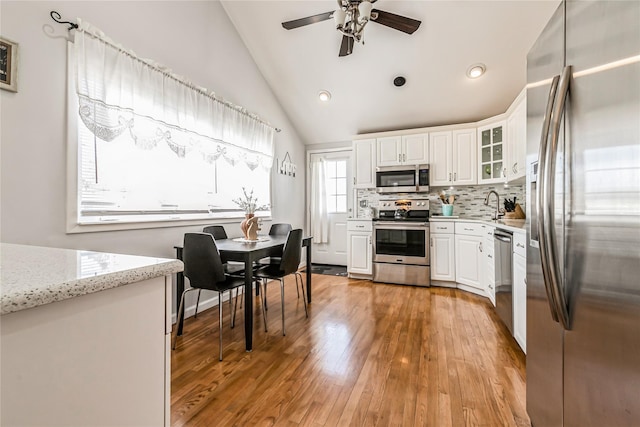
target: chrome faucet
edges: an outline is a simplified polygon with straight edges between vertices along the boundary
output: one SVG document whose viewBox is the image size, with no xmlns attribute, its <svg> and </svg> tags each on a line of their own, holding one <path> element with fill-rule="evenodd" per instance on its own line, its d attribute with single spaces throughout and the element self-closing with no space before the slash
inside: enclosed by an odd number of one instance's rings
<svg viewBox="0 0 640 427">
<path fill-rule="evenodd" d="M 491 194 L 495 194 L 496 196 L 496 210 L 492 217 L 493 220 L 498 220 L 501 215 L 499 208 L 500 201 L 500 197 L 498 193 L 494 190 L 490 190 L 486 197 L 484 201 L 484 205 L 489 205 L 489 198 Z"/>
</svg>

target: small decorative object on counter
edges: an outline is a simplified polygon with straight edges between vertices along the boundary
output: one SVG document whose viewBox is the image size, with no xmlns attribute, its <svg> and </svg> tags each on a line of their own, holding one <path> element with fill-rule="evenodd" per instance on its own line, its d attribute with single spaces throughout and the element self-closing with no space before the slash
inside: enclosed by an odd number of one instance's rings
<svg viewBox="0 0 640 427">
<path fill-rule="evenodd" d="M 442 215 L 445 216 L 452 216 L 453 214 L 453 205 L 457 197 L 453 195 L 447 195 L 444 190 L 439 193 L 439 197 L 441 201 L 442 205 Z"/>
<path fill-rule="evenodd" d="M 516 203 L 516 197 L 514 196 L 513 200 L 504 198 L 504 219 L 525 219 L 525 215 L 520 205 L 521 204 Z"/>
<path fill-rule="evenodd" d="M 268 209 L 268 205 L 257 206 L 258 198 L 253 196 L 253 188 L 249 194 L 243 186 L 242 188 L 243 192 L 243 197 L 231 200 L 245 211 L 245 218 L 240 225 L 241 230 L 245 239 L 250 240 L 257 240 L 257 231 L 260 229 L 258 225 L 258 218 L 254 218 L 256 210 L 261 210 Z M 253 230 L 255 235 L 253 239 L 249 237 L 248 232 L 253 222 L 255 224 Z"/>
</svg>

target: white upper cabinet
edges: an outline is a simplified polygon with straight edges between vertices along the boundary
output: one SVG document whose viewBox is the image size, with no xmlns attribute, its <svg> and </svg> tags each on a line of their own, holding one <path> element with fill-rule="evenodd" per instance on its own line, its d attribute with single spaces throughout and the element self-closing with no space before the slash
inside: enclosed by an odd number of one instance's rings
<svg viewBox="0 0 640 427">
<path fill-rule="evenodd" d="M 429 134 L 425 133 L 426 134 L 408 135 L 402 136 L 403 158 L 403 163 L 408 164 L 429 164 Z"/>
<path fill-rule="evenodd" d="M 430 186 L 473 185 L 477 183 L 476 138 L 476 128 L 459 130 L 435 132 L 430 133 L 430 140 L 429 145 L 430 153 Z"/>
<path fill-rule="evenodd" d="M 509 109 L 510 113 L 507 119 L 507 168 L 506 172 L 508 181 L 523 180 L 525 176 L 526 140 L 527 135 L 526 130 L 527 113 L 526 108 L 526 88 L 520 94 Z"/>
<path fill-rule="evenodd" d="M 428 134 L 411 135 L 387 137 L 377 139 L 377 166 L 389 166 L 406 165 L 425 164 L 429 163 L 429 138 Z"/>
<path fill-rule="evenodd" d="M 354 188 L 375 188 L 376 186 L 375 178 L 376 156 L 376 139 L 366 139 L 353 141 L 353 182 Z"/>
<path fill-rule="evenodd" d="M 476 128 L 470 128 L 472 129 L 454 130 L 453 133 L 453 185 L 473 185 L 477 184 L 476 137 Z"/>
<path fill-rule="evenodd" d="M 377 166 L 393 166 L 402 164 L 401 160 L 402 158 L 402 140 L 401 136 L 395 136 L 393 137 L 377 138 Z"/>
<path fill-rule="evenodd" d="M 478 172 L 478 184 L 501 183 L 506 181 L 507 159 L 505 155 L 506 121 L 499 121 L 484 126 L 478 127 L 478 161 L 480 169 Z"/>
<path fill-rule="evenodd" d="M 443 132 L 434 132 L 430 134 L 430 141 L 429 145 L 431 162 L 430 167 L 430 186 L 444 186 L 451 185 L 452 179 L 453 149 L 451 141 L 452 139 L 452 131 L 445 131 Z"/>
</svg>

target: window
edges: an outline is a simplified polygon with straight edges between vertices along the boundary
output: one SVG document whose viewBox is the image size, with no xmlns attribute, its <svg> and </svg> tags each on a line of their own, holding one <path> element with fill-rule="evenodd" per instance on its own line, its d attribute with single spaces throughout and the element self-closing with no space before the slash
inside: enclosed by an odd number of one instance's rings
<svg viewBox="0 0 640 427">
<path fill-rule="evenodd" d="M 327 160 L 325 163 L 326 183 L 327 213 L 347 213 L 347 160 Z"/>
<path fill-rule="evenodd" d="M 75 35 L 73 51 L 70 57 L 70 82 L 76 91 L 69 103 L 70 112 L 77 120 L 77 161 L 76 224 L 98 224 L 118 222 L 141 222 L 240 217 L 245 213 L 232 201 L 242 194 L 243 187 L 254 192 L 264 209 L 257 213 L 269 215 L 273 128 L 256 117 L 239 108 L 143 59 L 117 45 L 87 23 L 83 23 Z"/>
</svg>

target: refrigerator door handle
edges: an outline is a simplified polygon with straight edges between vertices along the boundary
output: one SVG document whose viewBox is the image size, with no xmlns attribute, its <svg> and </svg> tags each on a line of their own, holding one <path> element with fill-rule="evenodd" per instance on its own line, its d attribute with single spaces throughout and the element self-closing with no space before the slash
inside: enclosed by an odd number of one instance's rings
<svg viewBox="0 0 640 427">
<path fill-rule="evenodd" d="M 537 230 L 541 264 L 543 275 L 543 281 L 547 297 L 552 318 L 554 321 L 559 322 L 556 306 L 554 294 L 551 288 L 549 265 L 547 254 L 548 241 L 545 234 L 546 222 L 544 215 L 544 195 L 546 191 L 545 179 L 546 161 L 546 157 L 551 117 L 560 76 L 553 76 L 550 89 L 542 128 L 538 159 L 538 168 L 537 199 L 536 203 L 537 215 Z"/>
<path fill-rule="evenodd" d="M 546 154 L 546 168 L 544 172 L 545 190 L 543 196 L 544 200 L 542 206 L 545 216 L 551 220 L 544 223 L 545 231 L 547 258 L 549 262 L 549 277 L 556 307 L 556 312 L 563 327 L 567 330 L 571 329 L 567 300 L 562 282 L 561 271 L 557 251 L 557 239 L 554 220 L 555 212 L 555 183 L 556 163 L 561 125 L 572 72 L 572 66 L 565 66 L 558 85 L 558 93 L 551 119 L 551 139 Z"/>
</svg>

